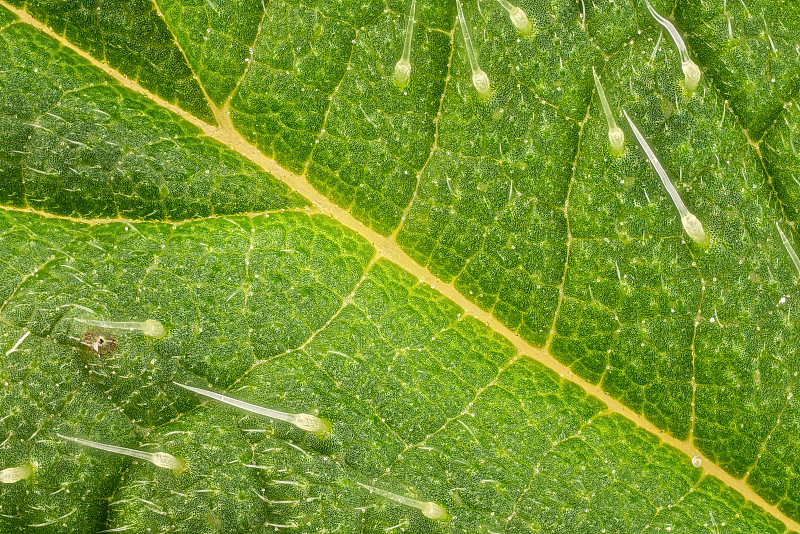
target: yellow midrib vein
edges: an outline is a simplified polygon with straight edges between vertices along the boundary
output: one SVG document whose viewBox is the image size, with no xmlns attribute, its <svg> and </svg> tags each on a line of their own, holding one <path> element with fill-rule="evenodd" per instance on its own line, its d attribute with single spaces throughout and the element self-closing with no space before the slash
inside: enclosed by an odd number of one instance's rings
<svg viewBox="0 0 800 534">
<path fill-rule="evenodd" d="M 392 261 L 457 304 L 465 311 L 510 341 L 520 353 L 539 362 L 607 404 L 606 412 L 620 414 L 638 426 L 657 436 L 665 443 L 681 451 L 691 458 L 696 456 L 702 458 L 702 467 L 704 474 L 714 476 L 781 521 L 790 529 L 800 531 L 800 524 L 788 517 L 753 491 L 743 480 L 735 478 L 707 459 L 688 441 L 681 441 L 660 430 L 642 416 L 637 414 L 609 395 L 598 386 L 584 380 L 544 350 L 531 345 L 492 316 L 469 301 L 450 284 L 443 282 L 413 260 L 390 238 L 379 234 L 359 221 L 348 211 L 336 205 L 312 187 L 305 177 L 288 171 L 266 156 L 234 130 L 230 120 L 221 121 L 220 126 L 209 125 L 175 105 L 144 89 L 134 81 L 125 77 L 108 65 L 95 59 L 32 17 L 27 12 L 8 5 L 4 0 L 0 0 L 1 5 L 18 16 L 21 20 L 58 41 L 61 45 L 79 55 L 116 80 L 120 85 L 144 96 L 199 128 L 208 137 L 220 142 L 248 159 L 283 182 L 310 202 L 314 211 L 327 215 L 360 235 L 375 247 L 378 256 Z M 209 102 L 213 110 L 220 111 Z"/>
</svg>

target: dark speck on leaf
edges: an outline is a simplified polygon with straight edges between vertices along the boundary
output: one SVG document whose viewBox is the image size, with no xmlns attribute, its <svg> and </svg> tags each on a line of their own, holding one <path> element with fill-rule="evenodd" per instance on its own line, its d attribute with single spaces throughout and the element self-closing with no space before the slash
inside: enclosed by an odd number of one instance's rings
<svg viewBox="0 0 800 534">
<path fill-rule="evenodd" d="M 116 347 L 116 340 L 110 332 L 97 331 L 93 332 L 86 332 L 83 337 L 82 344 L 90 349 L 94 352 L 100 355 L 106 355 L 111 353 Z"/>
</svg>

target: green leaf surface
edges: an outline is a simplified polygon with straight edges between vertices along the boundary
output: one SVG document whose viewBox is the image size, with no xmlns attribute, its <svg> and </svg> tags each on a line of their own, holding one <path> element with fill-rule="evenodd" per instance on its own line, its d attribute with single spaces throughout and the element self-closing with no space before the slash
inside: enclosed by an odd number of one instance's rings
<svg viewBox="0 0 800 534">
<path fill-rule="evenodd" d="M 0 9 L 0 400 L 0 469 L 36 463 L 32 477 L 0 486 L 0 531 L 5 532 L 522 532 L 788 532 L 800 522 L 800 408 L 793 394 L 800 363 L 800 332 L 791 311 L 799 295 L 800 267 L 791 261 L 800 204 L 800 9 L 794 2 L 654 2 L 655 9 L 676 23 L 704 77 L 694 95 L 683 90 L 680 54 L 641 2 L 521 2 L 535 29 L 522 38 L 499 3 L 466 1 L 463 8 L 478 62 L 492 82 L 491 98 L 478 99 L 454 1 L 418 1 L 412 45 L 412 81 L 402 92 L 392 82 L 411 5 L 400 1 L 214 2 L 157 0 L 134 2 L 4 4 Z M 201 387 L 278 411 L 318 414 L 333 424 L 329 439 L 201 397 L 172 383 Z M 685 237 L 679 215 L 621 113 L 624 108 L 647 139 L 684 201 L 712 238 L 706 251 Z M 146 461 L 77 445 L 58 434 L 150 452 L 165 451 L 189 462 L 187 474 L 176 474 Z M 619 159 L 609 154 L 607 126 L 591 75 L 595 67 L 627 141 Z M 141 321 L 150 317 L 167 327 L 162 340 L 85 321 Z M 362 485 L 446 507 L 449 518 L 439 522 Z M 290 173 L 300 174 L 318 193 L 303 195 Z M 108 351 L 91 349 L 99 336 L 114 339 Z M 483 310 L 471 315 L 458 302 L 468 302 Z"/>
<path fill-rule="evenodd" d="M 124 76 L 137 81 L 142 87 L 175 104 L 206 121 L 215 122 L 212 113 L 203 91 L 172 34 L 159 14 L 157 6 L 145 0 L 126 2 L 118 1 L 62 2 L 58 0 L 30 3 L 17 0 L 8 3 L 17 7 L 25 7 L 33 17 L 45 23 L 53 32 L 64 37 L 94 57 L 99 58 Z"/>
</svg>

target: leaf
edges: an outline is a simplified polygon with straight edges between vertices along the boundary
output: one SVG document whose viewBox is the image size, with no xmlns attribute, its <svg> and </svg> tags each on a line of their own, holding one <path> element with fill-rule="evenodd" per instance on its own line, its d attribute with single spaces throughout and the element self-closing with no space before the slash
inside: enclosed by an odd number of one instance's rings
<svg viewBox="0 0 800 534">
<path fill-rule="evenodd" d="M 520 2 L 535 27 L 532 35 L 521 39 L 500 4 L 465 2 L 465 15 L 480 65 L 490 78 L 494 94 L 485 102 L 477 97 L 453 2 L 418 2 L 409 86 L 400 93 L 390 79 L 401 50 L 409 5 L 404 2 L 121 2 L 24 4 L 14 0 L 0 6 L 0 225 L 1 469 L 35 462 L 33 476 L 0 488 L 2 532 L 155 532 L 378 531 L 498 532 L 782 532 L 798 528 L 798 404 L 794 397 L 800 341 L 792 313 L 800 279 L 775 223 L 794 247 L 800 206 L 798 117 L 800 8 L 787 2 L 656 2 L 654 8 L 676 22 L 704 75 L 696 94 L 685 94 L 676 47 L 640 3 Z M 707 252 L 684 238 L 678 213 L 624 121 L 627 145 L 620 159 L 609 155 L 606 124 L 592 80 L 592 66 L 602 78 L 613 112 L 627 111 L 652 147 L 686 204 L 712 236 Z M 200 397 L 172 383 L 189 384 L 288 413 L 313 413 L 332 421 L 331 440 Z M 141 460 L 78 446 L 57 434 L 180 457 L 190 465 L 184 477 Z M 166 325 L 165 338 L 86 325 L 86 320 L 141 321 L 150 317 Z M 439 522 L 361 485 L 445 506 L 450 519 Z M 114 338 L 110 351 L 91 350 L 99 335 Z"/>
</svg>

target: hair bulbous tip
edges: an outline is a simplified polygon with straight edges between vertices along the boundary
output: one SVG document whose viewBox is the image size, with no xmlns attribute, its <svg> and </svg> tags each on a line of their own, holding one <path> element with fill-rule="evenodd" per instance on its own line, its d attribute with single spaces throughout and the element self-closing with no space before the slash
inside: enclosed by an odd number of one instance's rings
<svg viewBox="0 0 800 534">
<path fill-rule="evenodd" d="M 142 321 L 113 321 L 97 319 L 88 319 L 76 318 L 75 321 L 90 326 L 117 331 L 129 332 L 134 331 L 141 331 L 142 334 L 153 339 L 160 339 L 165 336 L 166 331 L 162 323 L 155 319 L 149 319 Z"/>
<path fill-rule="evenodd" d="M 410 79 L 411 67 L 409 62 L 402 59 L 397 62 L 394 71 L 394 75 L 393 82 L 396 88 L 400 90 L 405 89 L 408 84 Z"/>
<path fill-rule="evenodd" d="M 0 483 L 11 484 L 28 478 L 33 474 L 37 467 L 37 465 L 33 462 L 29 462 L 20 466 L 7 468 L 0 471 Z"/>
<path fill-rule="evenodd" d="M 592 69 L 595 86 L 601 103 L 608 127 L 608 135 L 611 154 L 614 156 L 620 156 L 624 150 L 624 133 L 617 125 L 606 96 L 600 79 L 593 65 Z"/>
<path fill-rule="evenodd" d="M 488 75 L 483 70 L 474 71 L 472 78 L 473 84 L 481 100 L 488 100 L 491 95 L 491 87 Z"/>
<path fill-rule="evenodd" d="M 158 452 L 153 454 L 151 462 L 156 466 L 169 469 L 179 474 L 185 473 L 188 469 L 188 464 L 185 460 L 177 458 L 166 452 Z"/>
<path fill-rule="evenodd" d="M 220 394 L 213 391 L 182 384 L 177 382 L 172 382 L 176 385 L 188 390 L 249 412 L 258 414 L 289 423 L 303 430 L 311 432 L 324 439 L 329 438 L 332 434 L 332 427 L 330 422 L 326 420 L 310 414 L 302 413 L 295 414 L 264 407 Z"/>
<path fill-rule="evenodd" d="M 302 430 L 308 431 L 313 433 L 322 439 L 326 439 L 332 437 L 332 426 L 330 422 L 324 419 L 308 414 L 300 413 L 295 415 L 295 425 Z"/>
<path fill-rule="evenodd" d="M 687 235 L 700 247 L 707 250 L 710 246 L 710 238 L 703 228 L 702 224 L 696 216 L 690 212 L 688 212 L 682 216 L 682 224 Z"/>
<path fill-rule="evenodd" d="M 184 473 L 188 468 L 188 464 L 183 460 L 175 457 L 168 453 L 162 452 L 157 452 L 153 453 L 145 451 L 98 442 L 67 436 L 57 433 L 56 435 L 65 440 L 76 443 L 80 445 L 104 451 L 131 457 L 147 461 L 158 467 L 169 469 L 176 473 Z"/>
<path fill-rule="evenodd" d="M 437 503 L 429 501 L 421 501 L 404 495 L 400 495 L 386 490 L 365 484 L 360 482 L 355 482 L 360 486 L 366 489 L 371 493 L 377 494 L 397 503 L 417 509 L 427 518 L 440 521 L 445 521 L 449 519 L 446 509 L 441 505 Z"/>
<path fill-rule="evenodd" d="M 710 247 L 711 242 L 709 236 L 704 230 L 702 224 L 696 216 L 689 211 L 672 183 L 663 167 L 645 139 L 625 110 L 622 110 L 635 136 L 661 181 L 676 207 L 681 217 L 681 221 L 685 232 L 699 247 L 706 249 Z"/>
<path fill-rule="evenodd" d="M 403 50 L 400 58 L 395 66 L 393 83 L 398 90 L 404 90 L 408 84 L 412 68 L 410 62 L 410 58 L 416 7 L 416 0 L 412 0 L 405 31 Z"/>
<path fill-rule="evenodd" d="M 681 66 L 685 76 L 684 81 L 684 87 L 688 94 L 694 93 L 698 86 L 701 78 L 701 72 L 698 66 L 693 61 L 688 61 Z"/>
<path fill-rule="evenodd" d="M 522 36 L 526 36 L 531 33 L 532 26 L 525 12 L 519 7 L 512 4 L 507 0 L 498 0 L 498 3 L 508 12 L 511 23 L 515 26 Z"/>
<path fill-rule="evenodd" d="M 470 65 L 472 82 L 478 94 L 479 100 L 487 100 L 491 95 L 491 88 L 488 75 L 481 69 L 474 49 L 466 20 L 464 16 L 461 0 L 456 0 L 457 13 L 463 41 Z"/>
<path fill-rule="evenodd" d="M 449 517 L 446 510 L 443 506 L 438 504 L 434 502 L 426 502 L 421 506 L 420 510 L 424 516 L 430 519 L 441 521 L 446 521 Z"/>
<path fill-rule="evenodd" d="M 142 324 L 142 330 L 143 334 L 154 339 L 160 339 L 164 337 L 166 333 L 165 329 L 163 325 L 160 321 L 153 319 L 146 319 Z"/>
<path fill-rule="evenodd" d="M 680 33 L 671 22 L 659 14 L 650 4 L 648 0 L 645 1 L 647 8 L 654 19 L 668 31 L 674 42 L 681 58 L 682 68 L 685 76 L 684 81 L 684 89 L 691 95 L 696 89 L 699 83 L 701 76 L 701 72 L 695 63 L 691 60 L 685 43 Z"/>
<path fill-rule="evenodd" d="M 512 23 L 515 26 L 522 36 L 528 36 L 532 30 L 532 26 L 525 12 L 520 7 L 515 7 L 509 12 L 509 16 Z"/>
<path fill-rule="evenodd" d="M 624 132 L 618 127 L 609 129 L 608 135 L 611 155 L 615 156 L 619 156 L 623 153 L 624 149 L 624 138 L 625 140 Z"/>
</svg>

